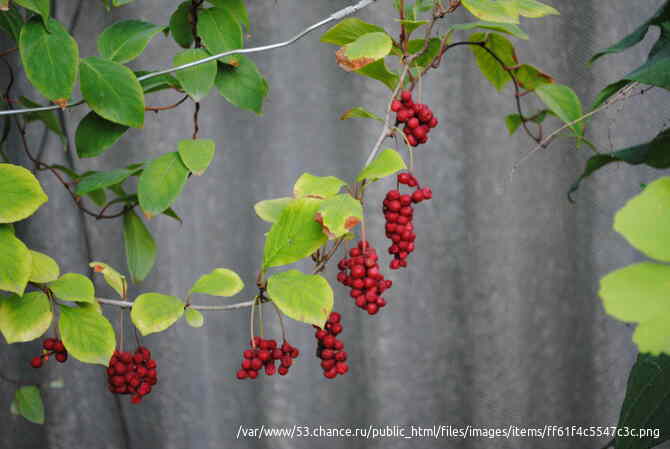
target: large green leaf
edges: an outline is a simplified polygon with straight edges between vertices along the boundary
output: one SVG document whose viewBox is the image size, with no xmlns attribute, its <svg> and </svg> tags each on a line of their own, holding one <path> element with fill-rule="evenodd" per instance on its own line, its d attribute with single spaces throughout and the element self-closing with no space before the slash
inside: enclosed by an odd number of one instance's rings
<svg viewBox="0 0 670 449">
<path fill-rule="evenodd" d="M 95 172 L 81 178 L 76 187 L 75 191 L 78 195 L 82 195 L 88 193 L 101 189 L 116 185 L 122 182 L 138 170 L 122 169 L 117 169 L 105 172 Z"/>
<path fill-rule="evenodd" d="M 381 59 L 364 67 L 355 72 L 359 74 L 379 81 L 386 85 L 392 92 L 395 88 L 399 80 L 399 76 L 395 73 L 389 70 L 385 63 L 385 59 Z"/>
<path fill-rule="evenodd" d="M 385 32 L 385 30 L 381 27 L 368 23 L 356 18 L 350 18 L 343 20 L 331 28 L 322 35 L 320 40 L 323 42 L 341 46 L 348 44 L 355 41 L 360 37 L 368 33 Z"/>
<path fill-rule="evenodd" d="M 107 366 L 116 346 L 115 331 L 110 323 L 98 310 L 95 304 L 85 304 L 77 307 L 68 307 L 60 304 L 60 312 L 59 329 L 62 341 L 69 353 L 75 358 L 83 363 L 98 364 Z"/>
<path fill-rule="evenodd" d="M 0 258 L 0 290 L 12 292 L 22 295 L 29 280 L 32 270 L 32 256 L 30 251 L 22 241 L 15 237 L 12 228 L 8 225 L 0 225 Z"/>
<path fill-rule="evenodd" d="M 48 99 L 62 105 L 66 103 L 71 94 L 77 77 L 79 54 L 77 43 L 60 23 L 54 19 L 48 19 L 49 29 L 48 32 L 39 19 L 33 18 L 24 25 L 20 33 L 19 47 L 22 63 L 27 77 L 36 89 Z"/>
<path fill-rule="evenodd" d="M 648 435 L 644 437 L 630 435 L 617 437 L 614 446 L 618 449 L 649 449 L 670 439 L 670 429 L 667 425 L 670 421 L 670 359 L 667 355 L 661 355 L 657 357 L 646 354 L 640 354 L 630 373 L 625 396 L 617 426 L 620 429 L 654 429 L 660 432 L 656 435 Z"/>
<path fill-rule="evenodd" d="M 157 293 L 145 293 L 136 298 L 133 304 L 131 312 L 131 319 L 142 335 L 146 335 L 163 331 L 175 323 L 184 313 L 185 304 L 177 297 L 165 295 Z"/>
<path fill-rule="evenodd" d="M 452 25 L 449 29 L 466 31 L 478 28 L 486 29 L 500 32 L 508 34 L 520 39 L 528 40 L 529 38 L 528 34 L 521 28 L 517 25 L 512 23 L 501 23 L 481 21 L 475 21 L 466 23 Z"/>
<path fill-rule="evenodd" d="M 197 102 L 206 97 L 213 86 L 217 73 L 217 65 L 216 61 L 212 61 L 176 72 L 175 75 L 185 91 Z M 174 67 L 198 61 L 209 56 L 205 50 L 201 49 L 188 49 L 177 54 L 173 59 L 173 65 Z"/>
<path fill-rule="evenodd" d="M 200 277 L 191 288 L 189 293 L 201 293 L 216 296 L 230 297 L 235 295 L 241 291 L 244 287 L 244 283 L 237 273 L 231 270 L 223 268 L 216 268 L 211 272 Z"/>
<path fill-rule="evenodd" d="M 366 179 L 374 181 L 391 175 L 399 171 L 407 168 L 402 156 L 396 151 L 392 149 L 385 149 L 367 166 L 361 171 L 357 177 L 357 181 L 362 181 Z"/>
<path fill-rule="evenodd" d="M 178 143 L 178 152 L 184 165 L 195 175 L 199 176 L 203 174 L 209 166 L 213 159 L 216 151 L 216 146 L 214 141 L 210 139 L 189 139 L 187 140 L 183 140 Z"/>
<path fill-rule="evenodd" d="M 363 208 L 360 201 L 356 200 L 350 194 L 339 194 L 322 202 L 316 216 L 317 221 L 322 224 L 324 233 L 331 239 L 338 238 L 348 233 L 354 227 L 363 220 Z"/>
<path fill-rule="evenodd" d="M 560 13 L 554 8 L 550 6 L 540 2 L 536 0 L 516 0 L 517 7 L 520 15 L 524 17 L 537 18 L 544 17 L 548 15 L 559 15 Z"/>
<path fill-rule="evenodd" d="M 197 28 L 198 34 L 202 39 L 203 43 L 208 51 L 213 55 L 240 48 L 243 46 L 243 39 L 242 30 L 239 24 L 233 15 L 228 9 L 215 7 L 203 10 L 198 16 Z"/>
<path fill-rule="evenodd" d="M 308 197 L 323 199 L 331 197 L 337 194 L 347 183 L 339 178 L 332 176 L 321 177 L 313 175 L 309 173 L 304 173 L 299 177 L 294 186 L 293 190 L 295 198 Z"/>
<path fill-rule="evenodd" d="M 19 42 L 20 34 L 21 29 L 24 23 L 22 16 L 17 12 L 16 8 L 11 8 L 7 11 L 0 11 L 0 29 L 5 31 L 9 35 L 13 38 L 15 42 Z"/>
<path fill-rule="evenodd" d="M 145 279 L 152 269 L 156 259 L 156 244 L 149 230 L 141 219 L 136 215 L 134 211 L 130 210 L 124 214 L 123 221 L 123 233 L 128 270 L 134 282 L 139 282 Z"/>
<path fill-rule="evenodd" d="M 78 156 L 82 158 L 96 157 L 100 155 L 113 145 L 124 135 L 128 128 L 127 126 L 117 124 L 101 117 L 91 110 L 80 122 L 75 133 L 75 143 Z"/>
<path fill-rule="evenodd" d="M 30 281 L 38 283 L 46 283 L 57 279 L 60 274 L 60 268 L 56 261 L 47 255 L 36 251 L 31 250 L 32 269 L 31 270 Z"/>
<path fill-rule="evenodd" d="M 632 246 L 652 258 L 666 262 L 670 262 L 670 177 L 663 177 L 649 184 L 641 193 L 634 197 L 621 209 L 616 213 L 614 221 L 614 229 L 625 237 Z"/>
<path fill-rule="evenodd" d="M 25 342 L 34 340 L 43 335 L 49 328 L 53 317 L 53 313 L 51 305 L 46 295 L 41 290 L 24 294 L 23 296 L 12 295 L 7 297 L 0 297 L 0 329 L 7 343 Z"/>
<path fill-rule="evenodd" d="M 152 161 L 145 169 L 140 177 L 138 185 L 138 196 L 140 205 L 146 216 L 151 217 L 159 214 L 165 211 L 174 202 L 181 192 L 188 178 L 189 170 L 183 163 L 177 152 L 170 152 L 159 157 Z"/>
<path fill-rule="evenodd" d="M 516 1 L 484 0 L 462 0 L 462 5 L 476 17 L 485 21 L 509 23 L 519 23 L 519 8 Z"/>
<path fill-rule="evenodd" d="M 581 118 L 583 113 L 580 99 L 570 87 L 564 85 L 548 83 L 538 86 L 535 91 L 539 98 L 545 103 L 548 108 L 567 124 Z M 582 136 L 584 133 L 584 122 L 582 121 L 570 126 L 570 129 L 577 135 Z"/>
<path fill-rule="evenodd" d="M 505 65 L 504 67 L 488 52 L 482 48 L 477 46 L 469 46 L 476 57 L 476 62 L 482 73 L 491 83 L 497 90 L 501 90 L 511 79 L 509 74 L 505 67 L 513 67 L 518 63 L 513 45 L 510 41 L 500 34 L 492 33 L 473 33 L 468 40 L 474 42 L 484 42 L 485 46 L 500 58 Z"/>
<path fill-rule="evenodd" d="M 80 68 L 81 74 L 81 91 L 88 105 L 100 116 L 115 123 L 128 126 L 141 128 L 144 123 L 144 111 L 145 107 L 143 89 L 132 71 L 126 67 L 116 62 L 96 57 L 90 57 L 81 60 Z"/>
<path fill-rule="evenodd" d="M 327 238 L 322 231 L 321 225 L 315 221 L 315 215 L 322 201 L 314 198 L 301 198 L 290 203 L 284 210 L 280 218 L 272 227 L 265 241 L 263 266 L 266 268 L 283 265 L 290 264 L 310 255 L 326 242 Z"/>
<path fill-rule="evenodd" d="M 192 44 L 194 40 L 190 18 L 192 4 L 191 1 L 182 2 L 171 16 L 169 26 L 173 38 L 182 48 L 189 48 Z"/>
<path fill-rule="evenodd" d="M 57 280 L 53 281 L 48 284 L 49 289 L 53 292 L 56 297 L 65 301 L 96 303 L 94 285 L 87 277 L 77 273 L 68 273 L 63 275 Z"/>
<path fill-rule="evenodd" d="M 101 273 L 105 279 L 106 283 L 116 291 L 120 297 L 125 298 L 127 293 L 127 283 L 126 278 L 113 268 L 106 263 L 94 261 L 88 265 L 97 273 Z"/>
<path fill-rule="evenodd" d="M 263 102 L 269 91 L 269 86 L 267 82 L 263 77 L 256 65 L 252 60 L 243 55 L 236 55 L 237 66 L 220 64 L 215 82 L 220 95 L 224 97 L 230 103 L 240 108 L 250 110 L 258 114 L 262 114 L 263 110 Z"/>
<path fill-rule="evenodd" d="M 666 129 L 653 139 L 651 141 L 609 153 L 601 154 L 597 154 L 588 159 L 586 166 L 583 172 L 577 180 L 571 187 L 568 195 L 571 200 L 571 194 L 579 188 L 581 182 L 588 177 L 601 168 L 613 162 L 624 162 L 631 165 L 639 165 L 643 164 L 658 169 L 663 169 L 670 168 L 670 129 Z"/>
<path fill-rule="evenodd" d="M 18 413 L 27 420 L 36 424 L 44 424 L 45 420 L 45 414 L 44 407 L 39 388 L 36 386 L 24 386 L 19 388 L 16 392 L 13 403 L 14 404 Z"/>
<path fill-rule="evenodd" d="M 290 270 L 272 276 L 268 279 L 267 292 L 269 296 L 284 314 L 293 319 L 310 324 L 322 327 L 330 314 L 333 306 L 333 292 L 327 280 L 319 275 L 307 275 L 297 270 Z"/>
<path fill-rule="evenodd" d="M 358 70 L 374 62 L 383 58 L 389 54 L 392 48 L 392 39 L 386 32 L 375 32 L 363 35 L 353 42 L 347 44 L 337 51 L 336 56 L 339 64 L 345 71 L 353 71 Z"/>
<path fill-rule="evenodd" d="M 647 262 L 642 262 L 612 272 L 601 279 L 599 293 L 607 313 L 621 321 L 639 323 L 633 338 L 640 351 L 657 355 L 662 352 L 670 354 L 670 330 L 667 325 L 670 315 L 670 298 L 667 287 L 670 266 Z"/>
<path fill-rule="evenodd" d="M 32 215 L 41 205 L 45 203 L 48 199 L 39 182 L 30 171 L 20 166 L 11 164 L 0 163 L 0 223 L 10 223 L 22 220 Z"/>
<path fill-rule="evenodd" d="M 248 14 L 247 9 L 245 4 L 245 0 L 208 0 L 213 4 L 219 8 L 225 8 L 234 16 L 238 23 L 242 24 L 248 28 L 250 26 Z"/>
<path fill-rule="evenodd" d="M 277 222 L 285 208 L 295 199 L 291 197 L 284 197 L 275 199 L 261 201 L 255 204 L 254 209 L 257 215 L 263 220 L 272 223 Z"/>
<path fill-rule="evenodd" d="M 125 20 L 116 23 L 108 27 L 99 35 L 97 43 L 98 51 L 102 57 L 112 60 L 119 63 L 126 63 L 138 57 L 144 50 L 152 38 L 157 34 L 164 29 L 164 27 L 138 20 Z"/>
</svg>

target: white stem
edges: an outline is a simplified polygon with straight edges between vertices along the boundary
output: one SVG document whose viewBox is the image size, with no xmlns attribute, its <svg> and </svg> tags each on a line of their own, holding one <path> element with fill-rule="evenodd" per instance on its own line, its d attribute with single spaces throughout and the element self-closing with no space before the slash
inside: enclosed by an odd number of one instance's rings
<svg viewBox="0 0 670 449">
<path fill-rule="evenodd" d="M 219 311 L 232 310 L 250 307 L 254 304 L 255 300 L 254 300 L 237 303 L 226 305 L 219 306 L 207 305 L 189 305 L 189 308 L 206 311 Z M 129 301 L 117 300 L 102 298 L 95 298 L 101 304 L 125 308 L 129 308 L 133 306 L 133 302 Z"/>
</svg>

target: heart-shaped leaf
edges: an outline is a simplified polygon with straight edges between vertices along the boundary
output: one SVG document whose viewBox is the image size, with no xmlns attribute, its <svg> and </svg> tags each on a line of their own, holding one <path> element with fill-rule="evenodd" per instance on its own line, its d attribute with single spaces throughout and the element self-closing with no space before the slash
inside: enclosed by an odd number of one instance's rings
<svg viewBox="0 0 670 449">
<path fill-rule="evenodd" d="M 62 340 L 69 354 L 81 362 L 107 366 L 116 346 L 116 342 L 114 330 L 111 324 L 99 311 L 96 304 L 84 304 L 76 307 L 68 307 L 60 304 L 60 312 L 59 329 Z"/>
<path fill-rule="evenodd" d="M 53 316 L 52 307 L 46 295 L 41 290 L 24 294 L 23 296 L 12 295 L 7 297 L 0 297 L 0 330 L 8 343 L 24 342 L 31 341 L 40 337 L 49 329 Z"/>
<path fill-rule="evenodd" d="M 267 291 L 269 296 L 284 314 L 295 320 L 322 327 L 330 314 L 333 306 L 333 291 L 326 279 L 318 275 L 307 275 L 297 270 L 291 270 L 271 276 L 268 280 Z"/>
<path fill-rule="evenodd" d="M 87 277 L 77 273 L 66 273 L 57 280 L 49 283 L 48 286 L 57 298 L 66 301 L 85 302 L 92 303 L 96 303 L 95 294 L 95 289 L 93 283 Z"/>
<path fill-rule="evenodd" d="M 45 203 L 48 199 L 39 182 L 30 171 L 20 166 L 11 164 L 0 163 L 0 223 L 10 223 L 22 220 L 32 215 L 41 205 Z"/>
<path fill-rule="evenodd" d="M 217 296 L 231 297 L 237 294 L 244 288 L 244 284 L 238 274 L 231 270 L 223 268 L 217 268 L 210 273 L 200 277 L 190 290 L 189 293 L 200 293 Z"/>
<path fill-rule="evenodd" d="M 146 335 L 163 331 L 167 329 L 177 321 L 184 313 L 185 304 L 177 297 L 165 295 L 157 293 L 145 293 L 136 298 L 131 309 L 131 319 L 142 335 Z"/>
</svg>

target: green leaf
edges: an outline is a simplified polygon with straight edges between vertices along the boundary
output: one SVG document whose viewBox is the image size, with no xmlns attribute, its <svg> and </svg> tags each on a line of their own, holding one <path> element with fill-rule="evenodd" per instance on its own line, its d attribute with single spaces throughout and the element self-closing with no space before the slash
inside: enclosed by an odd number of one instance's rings
<svg viewBox="0 0 670 449">
<path fill-rule="evenodd" d="M 77 77 L 79 54 L 77 43 L 60 23 L 52 18 L 48 22 L 49 31 L 47 31 L 39 19 L 33 18 L 23 26 L 19 41 L 19 48 L 24 70 L 31 83 L 42 95 L 58 104 L 64 104 L 71 95 Z"/>
<path fill-rule="evenodd" d="M 50 0 L 14 0 L 14 3 L 38 14 L 41 18 L 45 26 L 49 32 L 52 32 L 51 23 L 49 20 L 50 16 Z"/>
<path fill-rule="evenodd" d="M 267 292 L 269 296 L 282 312 L 289 317 L 295 320 L 322 327 L 330 314 L 333 306 L 333 292 L 327 280 L 319 275 L 307 275 L 297 270 L 290 270 L 272 276 L 268 279 Z"/>
<path fill-rule="evenodd" d="M 94 191 L 116 185 L 122 182 L 138 170 L 119 169 L 108 171 L 109 172 L 95 172 L 81 178 L 76 187 L 75 191 L 78 195 L 82 195 Z"/>
<path fill-rule="evenodd" d="M 0 163 L 0 223 L 10 223 L 22 220 L 30 216 L 42 205 L 47 202 L 48 198 L 41 186 L 39 182 L 30 171 L 20 166 L 11 164 Z"/>
<path fill-rule="evenodd" d="M 142 128 L 144 123 L 144 96 L 142 88 L 132 71 L 119 63 L 96 57 L 90 57 L 81 60 L 80 66 L 81 76 L 81 91 L 88 105 L 100 116 L 115 123 L 132 127 Z"/>
<path fill-rule="evenodd" d="M 57 280 L 49 283 L 48 287 L 54 294 L 58 298 L 65 301 L 96 303 L 94 285 L 87 277 L 77 273 L 66 273 Z"/>
<path fill-rule="evenodd" d="M 0 290 L 12 292 L 22 295 L 29 280 L 32 270 L 32 256 L 29 250 L 22 241 L 15 237 L 12 228 L 7 225 L 0 225 L 0 252 Z"/>
<path fill-rule="evenodd" d="M 263 111 L 263 102 L 268 93 L 269 89 L 268 83 L 263 77 L 256 65 L 252 60 L 242 55 L 235 56 L 239 64 L 235 66 L 220 64 L 215 82 L 220 95 L 224 97 L 230 103 L 240 108 L 250 110 L 260 115 Z"/>
<path fill-rule="evenodd" d="M 254 209 L 259 218 L 267 222 L 274 223 L 278 221 L 283 211 L 295 199 L 291 197 L 284 197 L 275 199 L 261 201 L 255 204 Z"/>
<path fill-rule="evenodd" d="M 670 375 L 670 357 L 663 355 L 656 357 L 645 354 L 639 354 L 637 360 L 630 373 L 617 427 L 621 429 L 658 429 L 659 433 L 641 438 L 637 436 L 619 436 L 613 445 L 618 449 L 648 449 L 659 445 L 670 438 L 667 424 L 670 420 Z"/>
<path fill-rule="evenodd" d="M 19 14 L 15 8 L 12 8 L 7 11 L 0 11 L 0 28 L 13 38 L 15 42 L 19 42 L 21 29 L 24 23 L 22 16 Z"/>
<path fill-rule="evenodd" d="M 337 194 L 347 183 L 339 178 L 332 176 L 321 177 L 313 175 L 309 173 L 304 173 L 299 177 L 294 186 L 293 190 L 295 198 L 308 197 L 323 199 L 331 197 Z"/>
<path fill-rule="evenodd" d="M 315 221 L 315 215 L 322 201 L 314 198 L 300 198 L 290 203 L 284 210 L 278 221 L 273 225 L 266 238 L 264 250 L 264 268 L 290 264 L 310 255 L 326 242 L 327 238 L 322 231 L 321 225 Z"/>
<path fill-rule="evenodd" d="M 98 51 L 102 57 L 123 64 L 128 62 L 138 57 L 144 50 L 154 36 L 164 29 L 164 27 L 138 20 L 125 20 L 116 23 L 106 28 L 99 36 L 97 42 Z"/>
<path fill-rule="evenodd" d="M 412 64 L 412 67 L 425 67 L 433 63 L 434 59 L 439 53 L 441 49 L 441 40 L 437 38 L 431 38 L 429 42 L 428 46 L 425 52 L 415 59 Z M 424 39 L 409 40 L 408 47 L 409 52 L 413 54 L 423 51 L 425 43 Z"/>
<path fill-rule="evenodd" d="M 38 283 L 47 283 L 56 280 L 60 274 L 60 268 L 56 261 L 47 255 L 36 251 L 31 250 L 32 270 L 31 269 L 30 281 Z"/>
<path fill-rule="evenodd" d="M 102 154 L 122 137 L 129 127 L 112 122 L 101 117 L 91 110 L 80 122 L 75 133 L 75 143 L 78 156 L 82 158 L 96 157 Z"/>
<path fill-rule="evenodd" d="M 353 71 L 358 70 L 384 57 L 389 54 L 392 48 L 392 40 L 390 36 L 384 32 L 375 32 L 366 34 L 360 37 L 355 41 L 344 46 L 337 51 L 336 55 L 338 63 L 345 71 Z"/>
<path fill-rule="evenodd" d="M 575 183 L 571 186 L 568 196 L 572 202 L 571 195 L 578 190 L 581 182 L 588 177 L 601 168 L 613 162 L 624 162 L 631 165 L 639 165 L 643 164 L 658 169 L 663 169 L 670 168 L 670 139 L 670 129 L 666 129 L 653 139 L 646 143 L 622 149 L 611 153 L 601 154 L 597 154 L 588 159 L 585 169 Z"/>
<path fill-rule="evenodd" d="M 544 84 L 536 88 L 535 92 L 538 96 L 547 106 L 554 113 L 567 124 L 572 122 L 582 117 L 582 106 L 579 98 L 570 87 L 558 84 Z M 570 127 L 576 135 L 583 136 L 585 126 L 583 121 L 575 124 Z"/>
<path fill-rule="evenodd" d="M 393 92 L 399 80 L 399 76 L 395 73 L 389 70 L 385 63 L 384 59 L 381 59 L 364 67 L 355 72 L 359 74 L 379 81 L 386 85 Z"/>
<path fill-rule="evenodd" d="M 345 112 L 340 118 L 340 120 L 346 120 L 352 118 L 367 118 L 377 120 L 383 122 L 384 120 L 375 114 L 368 111 L 362 107 L 355 107 Z"/>
<path fill-rule="evenodd" d="M 407 167 L 401 155 L 396 151 L 392 149 L 385 149 L 367 166 L 360 172 L 357 178 L 358 182 L 368 179 L 374 181 L 391 175 L 399 171 L 407 168 Z"/>
<path fill-rule="evenodd" d="M 343 20 L 324 33 L 321 37 L 321 42 L 342 46 L 355 41 L 362 36 L 369 33 L 382 32 L 386 32 L 383 28 L 376 25 L 370 24 L 359 19 L 355 18 L 350 18 Z"/>
<path fill-rule="evenodd" d="M 451 25 L 450 29 L 464 31 L 466 31 L 478 28 L 486 29 L 505 33 L 520 39 L 528 40 L 529 36 L 522 28 L 515 24 L 511 23 L 501 23 L 481 21 L 477 21 L 460 24 Z"/>
<path fill-rule="evenodd" d="M 41 290 L 24 294 L 23 296 L 12 295 L 8 297 L 0 297 L 0 330 L 8 344 L 31 341 L 40 337 L 49 329 L 53 316 L 51 305 L 46 295 Z"/>
<path fill-rule="evenodd" d="M 363 208 L 360 201 L 356 200 L 350 194 L 341 194 L 323 201 L 316 215 L 316 220 L 322 224 L 324 233 L 331 239 L 338 238 L 348 233 L 354 227 L 363 220 Z"/>
<path fill-rule="evenodd" d="M 69 354 L 83 363 L 98 364 L 107 366 L 116 346 L 115 331 L 110 323 L 98 310 L 95 304 L 85 304 L 75 307 L 59 306 L 60 312 L 59 329 L 62 340 Z"/>
<path fill-rule="evenodd" d="M 519 7 L 515 1 L 475 0 L 462 0 L 462 4 L 471 14 L 480 19 L 486 21 L 508 23 L 519 23 Z"/>
<path fill-rule="evenodd" d="M 516 0 L 517 5 L 519 13 L 522 17 L 537 18 L 544 17 L 548 15 L 560 15 L 559 11 L 552 7 L 548 5 L 542 3 L 536 0 Z"/>
<path fill-rule="evenodd" d="M 130 210 L 124 214 L 123 221 L 123 233 L 128 270 L 134 282 L 138 282 L 143 281 L 153 268 L 156 258 L 156 244 L 149 230 L 141 219 L 136 215 L 134 211 Z"/>
<path fill-rule="evenodd" d="M 157 293 L 145 293 L 136 298 L 131 309 L 131 318 L 133 322 L 143 336 L 163 331 L 167 329 L 178 320 L 184 313 L 185 304 L 177 297 L 165 295 Z"/>
<path fill-rule="evenodd" d="M 670 177 L 663 177 L 651 183 L 640 193 L 627 202 L 625 206 L 616 213 L 614 221 L 614 229 L 625 237 L 631 245 L 651 258 L 670 263 Z"/>
<path fill-rule="evenodd" d="M 192 327 L 197 328 L 201 328 L 204 324 L 204 317 L 202 313 L 197 310 L 188 307 L 185 311 L 185 318 L 187 323 Z"/>
<path fill-rule="evenodd" d="M 240 48 L 243 46 L 243 39 L 242 30 L 235 18 L 228 9 L 215 7 L 201 11 L 198 16 L 197 28 L 198 34 L 202 39 L 204 45 L 209 52 L 213 55 Z"/>
<path fill-rule="evenodd" d="M 201 175 L 206 171 L 214 157 L 216 150 L 216 146 L 214 141 L 210 139 L 198 139 L 194 140 L 183 140 L 178 143 L 178 152 L 184 165 L 195 175 Z"/>
<path fill-rule="evenodd" d="M 230 297 L 236 295 L 244 288 L 244 284 L 238 274 L 231 270 L 223 268 L 217 268 L 208 274 L 201 276 L 195 284 L 189 289 L 189 294 L 194 293 L 201 293 L 216 296 Z"/>
<path fill-rule="evenodd" d="M 520 86 L 524 89 L 532 91 L 536 90 L 539 86 L 554 82 L 553 78 L 547 74 L 542 72 L 538 69 L 530 65 L 523 64 L 514 71 L 515 75 Z"/>
<path fill-rule="evenodd" d="M 27 420 L 36 424 L 44 424 L 45 420 L 45 414 L 44 407 L 39 388 L 36 386 L 25 386 L 18 389 L 16 392 L 13 404 L 14 404 L 19 414 Z"/>
<path fill-rule="evenodd" d="M 57 118 L 52 111 L 38 111 L 24 114 L 24 117 L 28 123 L 36 121 L 40 121 L 50 130 L 62 138 L 63 142 L 65 135 Z M 27 108 L 35 108 L 44 106 L 31 100 L 24 96 L 20 96 L 20 103 Z"/>
<path fill-rule="evenodd" d="M 477 46 L 470 46 L 471 50 L 475 55 L 477 64 L 483 74 L 491 83 L 499 92 L 511 79 L 510 75 L 500 63 L 487 51 Z M 484 42 L 486 47 L 498 56 L 507 67 L 511 67 L 517 64 L 517 60 L 514 48 L 512 43 L 502 35 L 494 33 L 474 33 L 468 40 L 474 42 Z"/>
<path fill-rule="evenodd" d="M 224 8 L 228 10 L 235 18 L 238 23 L 242 24 L 248 28 L 250 26 L 247 9 L 244 0 L 208 0 L 213 4 L 219 8 Z"/>
<path fill-rule="evenodd" d="M 511 135 L 513 135 L 523 123 L 522 117 L 518 114 L 512 114 L 505 117 L 505 122 L 507 127 L 510 134 Z"/>
<path fill-rule="evenodd" d="M 172 89 L 181 90 L 181 87 L 179 83 L 172 75 L 166 74 L 162 74 L 146 79 L 141 80 L 140 83 L 143 88 L 145 94 L 151 93 L 163 90 Z M 147 71 L 138 71 L 134 74 L 139 78 L 152 72 Z"/>
<path fill-rule="evenodd" d="M 206 97 L 213 86 L 217 73 L 217 65 L 216 61 L 212 61 L 176 72 L 175 75 L 185 91 L 197 102 Z M 189 49 L 177 54 L 173 59 L 173 67 L 179 66 L 200 60 L 209 56 L 205 50 L 201 49 Z"/>
<path fill-rule="evenodd" d="M 170 30 L 174 40 L 183 48 L 188 48 L 193 44 L 194 39 L 190 22 L 191 5 L 192 5 L 190 1 L 182 2 L 172 15 L 170 19 Z"/>
<path fill-rule="evenodd" d="M 426 24 L 431 23 L 427 20 L 403 20 L 395 19 L 399 24 L 404 25 L 406 34 L 408 37 L 417 29 Z"/>
<path fill-rule="evenodd" d="M 188 178 L 189 170 L 183 163 L 177 152 L 169 152 L 151 161 L 140 177 L 138 185 L 138 196 L 140 205 L 146 216 L 150 218 L 163 212 L 173 203 L 180 194 Z"/>
<path fill-rule="evenodd" d="M 670 273 L 670 266 L 647 262 L 643 262 L 620 269 L 610 273 L 601 279 L 599 293 L 608 314 L 622 321 L 639 323 L 633 338 L 640 351 L 657 355 L 662 352 L 670 354 L 670 331 L 667 327 L 667 322 L 670 317 L 669 298 L 667 292 L 667 280 Z"/>
<path fill-rule="evenodd" d="M 121 298 L 126 298 L 127 290 L 127 283 L 126 278 L 117 271 L 107 264 L 95 261 L 88 264 L 96 273 L 102 273 L 104 278 L 108 285 L 114 289 L 118 293 Z"/>
</svg>

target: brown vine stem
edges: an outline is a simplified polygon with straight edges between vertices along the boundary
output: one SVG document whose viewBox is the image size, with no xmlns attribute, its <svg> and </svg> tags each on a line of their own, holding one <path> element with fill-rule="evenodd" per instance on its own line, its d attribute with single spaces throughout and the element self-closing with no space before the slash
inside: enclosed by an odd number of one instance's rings
<svg viewBox="0 0 670 449">
<path fill-rule="evenodd" d="M 189 96 L 187 95 L 183 97 L 178 101 L 176 103 L 165 106 L 147 106 L 145 107 L 145 111 L 157 112 L 169 110 L 173 109 L 179 106 L 189 98 Z"/>
<path fill-rule="evenodd" d="M 635 95 L 640 95 L 653 88 L 653 86 L 635 93 L 635 90 L 640 84 L 636 82 L 628 85 L 619 90 L 616 94 L 597 108 L 568 123 L 565 124 L 548 135 L 544 138 L 540 140 L 536 146 L 528 152 L 519 160 L 513 166 L 509 176 L 510 180 L 516 172 L 520 165 L 537 152 L 548 147 L 562 132 L 579 123 L 607 109 L 613 105 L 629 98 Z"/>
</svg>

